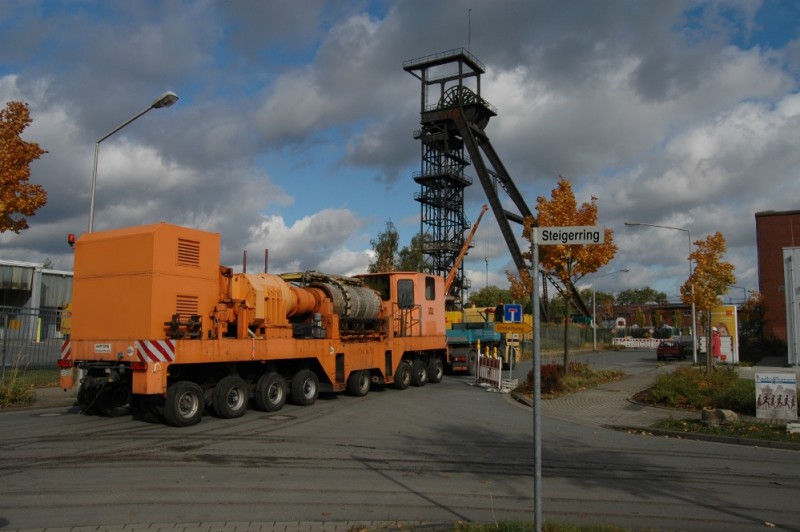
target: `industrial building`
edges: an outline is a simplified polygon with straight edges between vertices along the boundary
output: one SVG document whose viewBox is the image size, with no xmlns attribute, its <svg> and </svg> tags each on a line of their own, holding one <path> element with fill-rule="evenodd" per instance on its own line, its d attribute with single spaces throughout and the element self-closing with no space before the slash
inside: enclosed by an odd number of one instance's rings
<svg viewBox="0 0 800 532">
<path fill-rule="evenodd" d="M 73 272 L 48 269 L 41 263 L 0 260 L 0 338 L 22 339 L 53 338 L 59 336 L 58 330 L 60 311 L 71 301 Z"/>
</svg>

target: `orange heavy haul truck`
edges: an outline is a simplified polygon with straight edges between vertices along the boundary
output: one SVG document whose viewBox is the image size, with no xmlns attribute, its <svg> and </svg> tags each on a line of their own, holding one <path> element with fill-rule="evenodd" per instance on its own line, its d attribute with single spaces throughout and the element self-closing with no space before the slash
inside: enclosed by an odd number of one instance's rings
<svg viewBox="0 0 800 532">
<path fill-rule="evenodd" d="M 174 427 L 198 424 L 207 406 L 221 419 L 242 416 L 250 403 L 261 411 L 278 411 L 289 397 L 296 404 L 311 405 L 320 392 L 346 392 L 360 397 L 368 393 L 372 384 L 404 387 L 441 382 L 446 351 L 443 278 L 426 274 L 399 272 L 342 277 L 311 272 L 284 275 L 236 273 L 220 264 L 220 235 L 163 223 L 85 234 L 75 244 L 72 332 L 61 351 L 61 386 L 65 391 L 78 384 L 78 403 L 83 411 L 115 416 L 136 410 L 145 417 L 158 416 Z"/>
</svg>

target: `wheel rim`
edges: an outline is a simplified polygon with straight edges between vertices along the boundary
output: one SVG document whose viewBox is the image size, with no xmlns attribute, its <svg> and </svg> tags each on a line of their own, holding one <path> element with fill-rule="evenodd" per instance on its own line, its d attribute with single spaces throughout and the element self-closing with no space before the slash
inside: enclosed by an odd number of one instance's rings
<svg viewBox="0 0 800 532">
<path fill-rule="evenodd" d="M 359 377 L 359 386 L 362 391 L 367 389 L 369 387 L 370 381 L 368 373 L 362 372 Z"/>
<path fill-rule="evenodd" d="M 268 401 L 272 404 L 276 404 L 280 402 L 283 397 L 283 389 L 279 383 L 275 382 L 269 386 L 267 394 Z"/>
<path fill-rule="evenodd" d="M 226 399 L 227 406 L 233 409 L 237 410 L 241 408 L 244 403 L 244 395 L 243 390 L 237 386 L 230 389 Z"/>
<path fill-rule="evenodd" d="M 178 409 L 181 416 L 185 418 L 191 417 L 195 415 L 199 408 L 199 399 L 194 393 L 187 392 L 182 395 L 178 403 Z"/>
<path fill-rule="evenodd" d="M 302 388 L 302 392 L 305 398 L 309 399 L 313 398 L 316 390 L 316 386 L 312 378 L 308 378 L 304 380 Z"/>
</svg>

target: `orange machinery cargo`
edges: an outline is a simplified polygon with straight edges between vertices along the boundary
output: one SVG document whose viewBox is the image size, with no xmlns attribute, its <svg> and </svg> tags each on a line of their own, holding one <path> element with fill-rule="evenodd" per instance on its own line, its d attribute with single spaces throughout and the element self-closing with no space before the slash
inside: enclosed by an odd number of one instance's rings
<svg viewBox="0 0 800 532">
<path fill-rule="evenodd" d="M 76 243 L 72 335 L 64 345 L 60 363 L 63 389 L 73 387 L 77 368 L 83 371 L 77 399 L 84 410 L 113 415 L 137 409 L 163 416 L 168 423 L 180 426 L 198 423 L 206 405 L 221 417 L 239 417 L 252 399 L 257 409 L 277 411 L 289 395 L 298 404 L 313 404 L 319 391 L 346 391 L 363 396 L 374 382 L 404 387 L 440 381 L 446 349 L 443 278 L 418 273 L 398 272 L 342 277 L 311 272 L 281 275 L 236 273 L 219 265 L 220 235 L 163 223 L 83 235 Z"/>
</svg>

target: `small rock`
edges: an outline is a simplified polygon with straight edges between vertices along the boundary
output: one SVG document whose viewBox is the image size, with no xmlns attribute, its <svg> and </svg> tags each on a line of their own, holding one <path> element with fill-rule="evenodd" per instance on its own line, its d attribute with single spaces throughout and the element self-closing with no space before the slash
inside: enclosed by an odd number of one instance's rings
<svg viewBox="0 0 800 532">
<path fill-rule="evenodd" d="M 701 419 L 704 424 L 708 426 L 715 427 L 733 424 L 739 421 L 739 416 L 733 411 L 726 409 L 704 409 L 702 412 Z"/>
</svg>

